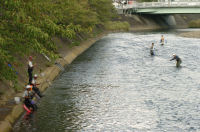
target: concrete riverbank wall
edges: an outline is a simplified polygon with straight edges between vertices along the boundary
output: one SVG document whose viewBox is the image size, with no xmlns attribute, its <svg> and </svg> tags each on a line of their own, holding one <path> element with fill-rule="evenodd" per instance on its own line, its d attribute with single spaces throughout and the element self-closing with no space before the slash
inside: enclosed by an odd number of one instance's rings
<svg viewBox="0 0 200 132">
<path fill-rule="evenodd" d="M 118 20 L 121 21 L 128 21 L 131 26 L 131 30 L 136 31 L 134 30 L 157 29 L 164 29 L 175 28 L 173 29 L 180 28 L 188 28 L 189 23 L 193 20 L 196 20 L 200 18 L 200 14 L 178 14 L 170 15 L 169 17 L 165 17 L 161 15 L 143 15 L 137 14 L 139 15 L 125 14 L 121 14 L 123 15 L 119 15 Z"/>
</svg>

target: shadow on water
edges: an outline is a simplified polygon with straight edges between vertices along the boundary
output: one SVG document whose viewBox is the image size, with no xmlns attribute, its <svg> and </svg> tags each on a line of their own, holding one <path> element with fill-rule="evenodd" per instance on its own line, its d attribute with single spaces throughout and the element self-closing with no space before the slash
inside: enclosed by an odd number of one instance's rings
<svg viewBox="0 0 200 132">
<path fill-rule="evenodd" d="M 17 126 L 21 128 L 22 129 L 24 130 L 22 131 L 27 131 L 31 132 L 35 130 L 34 125 L 35 124 L 34 119 L 34 114 L 37 114 L 35 113 L 27 113 L 23 114 L 23 116 L 19 119 L 21 120 L 17 122 L 16 125 Z M 15 128 L 14 131 L 16 130 Z"/>
<path fill-rule="evenodd" d="M 40 103 L 38 111 L 28 120 L 20 119 L 15 126 L 14 132 L 43 132 L 94 131 L 120 131 L 155 132 L 168 131 L 173 132 L 196 131 L 200 131 L 200 99 L 199 95 L 200 83 L 200 50 L 199 39 L 188 38 L 184 38 L 176 36 L 176 31 L 150 31 L 148 32 L 124 33 L 116 33 L 107 35 L 90 48 L 90 49 L 77 58 L 54 82 L 52 86 L 45 92 L 45 96 Z M 183 62 L 180 68 L 175 68 L 175 62 L 169 61 L 174 53 L 181 57 Z M 149 53 L 149 49 L 152 42 L 155 42 L 155 56 L 152 57 Z M 162 47 L 159 42 L 162 33 L 168 42 Z"/>
</svg>

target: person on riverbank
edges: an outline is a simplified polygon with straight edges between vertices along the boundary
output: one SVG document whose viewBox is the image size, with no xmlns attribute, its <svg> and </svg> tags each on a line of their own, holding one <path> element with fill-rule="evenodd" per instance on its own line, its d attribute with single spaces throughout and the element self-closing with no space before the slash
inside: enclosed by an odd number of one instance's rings
<svg viewBox="0 0 200 132">
<path fill-rule="evenodd" d="M 43 96 L 40 91 L 38 87 L 36 86 L 39 85 L 37 82 L 38 75 L 36 74 L 35 74 L 32 80 L 31 85 L 33 86 L 33 90 L 39 97 L 39 98 L 43 97 Z"/>
<path fill-rule="evenodd" d="M 179 56 L 178 56 L 175 54 L 173 54 L 173 58 L 169 61 L 176 60 L 176 67 L 180 67 L 180 65 L 182 62 L 182 61 Z"/>
<path fill-rule="evenodd" d="M 32 97 L 32 86 L 31 85 L 27 85 L 25 88 L 24 95 L 23 93 L 24 101 L 25 106 L 31 110 L 35 109 L 34 108 L 33 104 L 31 103 Z"/>
<path fill-rule="evenodd" d="M 161 45 L 164 45 L 164 42 L 165 40 L 163 35 L 161 35 L 161 40 L 160 41 Z"/>
<path fill-rule="evenodd" d="M 33 76 L 32 75 L 34 66 L 32 60 L 33 62 L 33 60 L 32 56 L 29 56 L 28 65 L 28 70 L 29 80 L 29 84 L 31 84 Z"/>
<path fill-rule="evenodd" d="M 152 56 L 155 55 L 154 51 L 155 49 L 154 48 L 154 44 L 153 42 L 150 48 L 150 53 Z"/>
</svg>

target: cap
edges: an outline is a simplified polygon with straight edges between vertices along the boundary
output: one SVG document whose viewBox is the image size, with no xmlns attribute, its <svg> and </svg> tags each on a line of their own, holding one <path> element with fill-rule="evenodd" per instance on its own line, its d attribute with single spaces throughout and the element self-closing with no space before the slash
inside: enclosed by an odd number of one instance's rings
<svg viewBox="0 0 200 132">
<path fill-rule="evenodd" d="M 176 54 L 173 54 L 174 57 Z"/>
<path fill-rule="evenodd" d="M 29 89 L 33 87 L 31 85 L 27 85 L 26 88 L 27 89 Z"/>
<path fill-rule="evenodd" d="M 34 78 L 37 78 L 39 76 L 36 74 L 35 73 Z"/>
</svg>

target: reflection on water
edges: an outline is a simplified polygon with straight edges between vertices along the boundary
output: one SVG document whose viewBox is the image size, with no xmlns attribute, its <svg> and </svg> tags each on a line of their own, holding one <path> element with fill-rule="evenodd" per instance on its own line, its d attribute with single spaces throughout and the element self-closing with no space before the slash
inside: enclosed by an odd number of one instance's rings
<svg viewBox="0 0 200 132">
<path fill-rule="evenodd" d="M 199 113 L 200 109 L 200 89 L 199 85 L 200 81 L 200 50 L 199 39 L 184 38 L 175 36 L 173 33 L 163 33 L 168 41 L 163 47 L 159 45 L 160 32 L 149 32 L 147 33 L 120 33 L 110 34 L 99 41 L 86 52 L 75 60 L 53 84 L 46 92 L 46 96 L 40 101 L 38 112 L 34 114 L 33 121 L 33 127 L 30 128 L 25 125 L 20 125 L 24 121 L 19 121 L 15 127 L 15 132 L 43 132 L 94 131 L 124 131 L 147 132 L 171 132 L 200 131 L 200 117 Z M 174 62 L 169 61 L 173 52 L 181 57 L 183 61 L 182 68 L 177 69 Z M 152 42 L 156 42 L 156 57 L 151 57 L 149 53 L 149 48 Z"/>
</svg>

